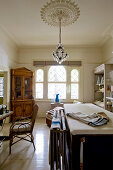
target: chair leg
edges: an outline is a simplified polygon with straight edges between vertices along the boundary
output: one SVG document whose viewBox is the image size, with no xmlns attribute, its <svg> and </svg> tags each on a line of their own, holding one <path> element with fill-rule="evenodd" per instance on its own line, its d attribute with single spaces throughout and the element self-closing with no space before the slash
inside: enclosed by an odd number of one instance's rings
<svg viewBox="0 0 113 170">
<path fill-rule="evenodd" d="M 11 148 L 13 140 L 13 136 L 10 136 L 9 147 L 9 154 L 11 154 Z"/>
<path fill-rule="evenodd" d="M 34 143 L 34 138 L 32 132 L 31 134 L 31 142 L 33 143 L 34 151 L 36 150 Z"/>
</svg>

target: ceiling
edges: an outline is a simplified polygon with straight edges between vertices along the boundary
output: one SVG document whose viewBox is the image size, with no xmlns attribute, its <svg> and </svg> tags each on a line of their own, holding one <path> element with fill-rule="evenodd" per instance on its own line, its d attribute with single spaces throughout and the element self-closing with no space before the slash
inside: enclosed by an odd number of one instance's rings
<svg viewBox="0 0 113 170">
<path fill-rule="evenodd" d="M 43 6 L 44 5 L 51 0 L 0 0 L 0 26 L 10 37 L 16 44 L 16 45 L 20 47 L 47 45 L 55 45 L 59 42 L 58 37 L 59 31 L 57 27 L 53 27 L 48 25 L 41 20 L 40 11 Z M 63 45 L 77 45 L 81 46 L 86 45 L 101 45 L 109 36 L 113 34 L 113 0 L 78 0 L 78 5 L 80 9 L 80 16 L 78 20 L 73 24 L 62 28 L 62 41 Z M 77 0 L 73 0 L 71 1 L 75 1 Z"/>
</svg>

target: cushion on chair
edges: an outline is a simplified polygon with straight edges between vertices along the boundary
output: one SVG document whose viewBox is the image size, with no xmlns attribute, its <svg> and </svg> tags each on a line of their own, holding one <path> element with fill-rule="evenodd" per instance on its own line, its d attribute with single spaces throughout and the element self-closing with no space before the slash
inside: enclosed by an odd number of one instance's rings
<svg viewBox="0 0 113 170">
<path fill-rule="evenodd" d="M 18 123 L 15 123 L 12 131 L 17 133 L 18 132 L 27 132 L 31 130 L 31 123 L 22 122 L 20 123 L 16 122 Z"/>
</svg>

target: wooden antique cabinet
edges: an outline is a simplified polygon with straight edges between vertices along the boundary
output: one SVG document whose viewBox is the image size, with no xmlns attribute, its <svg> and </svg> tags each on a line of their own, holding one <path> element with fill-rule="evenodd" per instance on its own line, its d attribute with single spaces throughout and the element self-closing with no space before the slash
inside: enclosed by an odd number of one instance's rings
<svg viewBox="0 0 113 170">
<path fill-rule="evenodd" d="M 33 72 L 31 70 L 27 70 L 29 69 L 23 67 L 23 68 L 12 69 L 11 72 L 11 110 L 15 111 L 14 112 L 11 119 L 19 117 L 24 117 L 31 116 L 34 102 L 33 97 L 33 89 L 32 91 L 33 85 Z"/>
</svg>

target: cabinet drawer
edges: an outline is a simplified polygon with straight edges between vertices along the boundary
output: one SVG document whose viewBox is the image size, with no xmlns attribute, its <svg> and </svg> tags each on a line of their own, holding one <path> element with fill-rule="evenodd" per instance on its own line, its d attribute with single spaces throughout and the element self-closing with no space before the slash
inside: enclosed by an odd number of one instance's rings
<svg viewBox="0 0 113 170">
<path fill-rule="evenodd" d="M 24 117 L 28 117 L 32 115 L 33 107 L 33 102 L 32 101 L 30 102 L 24 102 L 24 111 L 23 109 L 24 113 Z"/>
<path fill-rule="evenodd" d="M 12 106 L 13 104 L 13 108 L 14 114 L 11 116 L 16 117 L 23 117 L 23 102 L 13 102 Z"/>
</svg>

